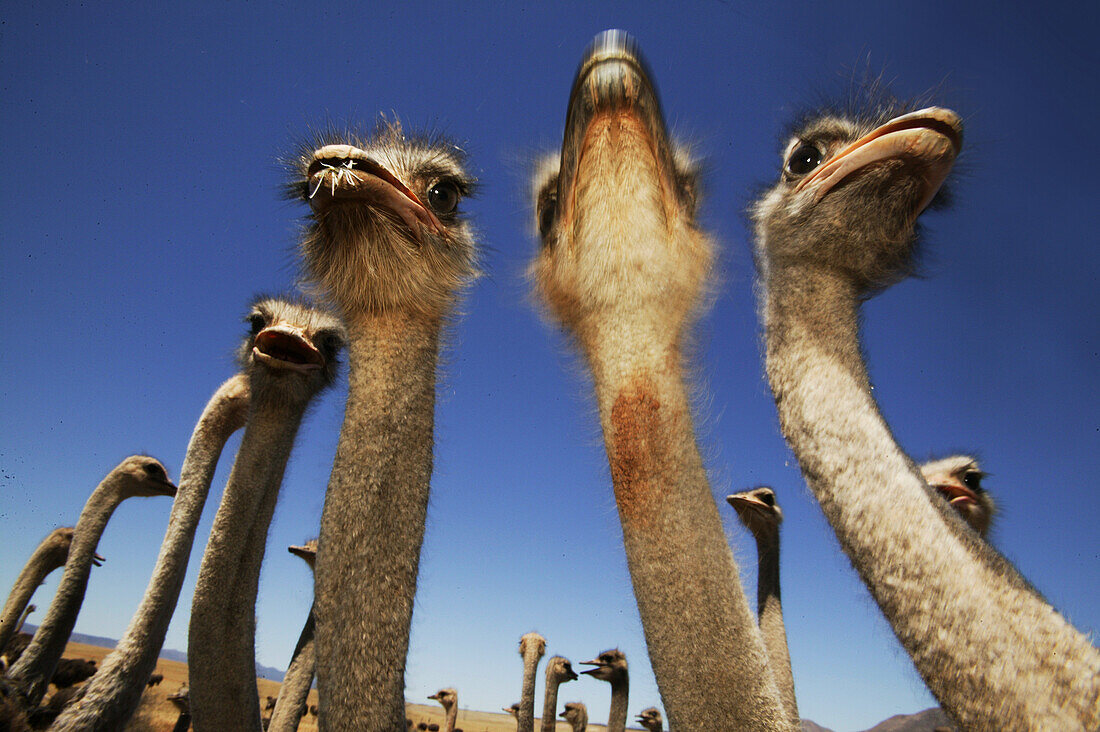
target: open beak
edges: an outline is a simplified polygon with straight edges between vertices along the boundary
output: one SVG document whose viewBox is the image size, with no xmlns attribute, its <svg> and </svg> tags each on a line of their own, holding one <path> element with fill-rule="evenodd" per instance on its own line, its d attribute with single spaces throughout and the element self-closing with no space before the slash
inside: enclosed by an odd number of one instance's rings
<svg viewBox="0 0 1100 732">
<path fill-rule="evenodd" d="M 960 484 L 949 483 L 947 484 L 937 484 L 930 486 L 939 492 L 953 505 L 978 504 L 978 496 L 971 490 Z"/>
<path fill-rule="evenodd" d="M 106 561 L 105 557 L 97 553 L 93 554 L 92 562 L 94 566 L 102 566 L 102 563 Z"/>
<path fill-rule="evenodd" d="M 304 373 L 322 369 L 325 363 L 324 356 L 297 330 L 279 324 L 262 330 L 256 336 L 254 340 L 253 354 L 256 359 L 272 368 L 295 370 Z"/>
<path fill-rule="evenodd" d="M 914 214 L 919 214 L 930 203 L 949 172 L 961 147 L 962 137 L 962 123 L 958 115 L 951 110 L 935 107 L 930 107 L 894 118 L 849 145 L 805 178 L 795 187 L 796 191 L 813 188 L 816 201 L 854 172 L 876 162 L 898 157 L 924 162 L 925 191 Z"/>
</svg>

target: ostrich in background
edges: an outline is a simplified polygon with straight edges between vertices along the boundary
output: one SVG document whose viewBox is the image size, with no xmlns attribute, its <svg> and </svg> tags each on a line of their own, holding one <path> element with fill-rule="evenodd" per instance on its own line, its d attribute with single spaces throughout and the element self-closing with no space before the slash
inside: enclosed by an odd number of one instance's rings
<svg viewBox="0 0 1100 732">
<path fill-rule="evenodd" d="M 315 588 L 317 676 L 321 728 L 391 732 L 405 721 L 405 666 L 432 468 L 436 371 L 442 326 L 450 318 L 458 293 L 476 274 L 474 236 L 458 204 L 474 187 L 461 150 L 445 139 L 409 136 L 392 123 L 364 137 L 329 135 L 299 157 L 292 189 L 312 210 L 300 247 L 308 281 L 334 304 L 349 333 L 349 396 L 322 515 Z"/>
<path fill-rule="evenodd" d="M 791 666 L 781 606 L 780 577 L 780 548 L 779 533 L 783 515 L 771 487 L 762 486 L 751 490 L 729 495 L 726 500 L 734 509 L 741 524 L 750 531 L 756 541 L 758 558 L 757 589 L 757 612 L 760 631 L 768 652 L 770 667 L 790 722 L 796 728 L 800 725 Z"/>
<path fill-rule="evenodd" d="M 609 683 L 611 687 L 611 698 L 607 728 L 607 732 L 623 732 L 626 723 L 629 691 L 629 675 L 627 662 L 624 654 L 618 648 L 602 652 L 595 660 L 581 662 L 585 665 L 592 665 L 596 667 L 581 672 L 596 679 Z"/>
<path fill-rule="evenodd" d="M 987 476 L 980 468 L 977 458 L 965 455 L 953 455 L 948 457 L 927 462 L 920 466 L 922 476 L 931 488 L 938 492 L 982 538 L 987 538 L 996 512 L 996 506 L 992 497 L 980 482 Z"/>
<path fill-rule="evenodd" d="M 578 675 L 574 672 L 568 659 L 560 656 L 553 656 L 548 660 L 545 674 L 544 705 L 541 721 L 541 732 L 554 732 L 556 728 L 557 704 L 558 693 L 560 684 L 578 679 Z"/>
<path fill-rule="evenodd" d="M 916 218 L 932 200 L 961 147 L 961 119 L 950 110 L 930 108 L 899 115 L 897 109 L 879 105 L 856 115 L 829 113 L 808 119 L 796 129 L 785 148 L 780 180 L 753 205 L 766 349 L 766 368 L 784 434 L 799 461 L 804 476 L 843 547 L 934 696 L 959 726 L 970 729 L 1091 729 L 1100 726 L 1100 653 L 1023 580 L 1015 569 L 938 499 L 910 458 L 897 445 L 874 400 L 859 344 L 859 306 L 861 301 L 907 275 L 912 268 Z"/>
<path fill-rule="evenodd" d="M 315 624 L 312 605 L 293 652 L 291 661 L 284 676 L 270 721 L 267 727 L 268 732 L 291 732 L 297 729 L 301 718 L 307 711 L 308 695 L 313 682 L 315 670 L 315 646 L 314 642 Z M 317 543 L 316 539 L 308 541 L 305 545 L 288 547 L 289 552 L 303 559 L 308 566 L 312 575 L 315 566 Z"/>
<path fill-rule="evenodd" d="M 76 525 L 63 576 L 46 616 L 37 630 L 31 643 L 8 672 L 7 679 L 23 695 L 25 708 L 33 708 L 41 702 L 73 629 L 83 601 L 92 565 L 96 559 L 95 548 L 113 512 L 123 500 L 132 497 L 174 496 L 177 488 L 168 478 L 165 468 L 159 461 L 149 456 L 135 455 L 125 459 L 106 476 L 88 498 Z"/>
<path fill-rule="evenodd" d="M 745 597 L 696 442 L 685 378 L 688 367 L 683 349 L 710 281 L 714 244 L 696 223 L 698 168 L 670 142 L 655 87 L 634 42 L 621 31 L 608 31 L 595 39 L 574 79 L 560 154 L 547 161 L 535 175 L 536 219 L 542 246 L 528 272 L 538 293 L 581 351 L 591 372 L 630 574 L 653 671 L 673 729 L 705 729 L 721 718 L 732 728 L 751 730 L 790 730 L 756 623 Z M 617 723 L 625 724 L 625 708 Z"/>
</svg>

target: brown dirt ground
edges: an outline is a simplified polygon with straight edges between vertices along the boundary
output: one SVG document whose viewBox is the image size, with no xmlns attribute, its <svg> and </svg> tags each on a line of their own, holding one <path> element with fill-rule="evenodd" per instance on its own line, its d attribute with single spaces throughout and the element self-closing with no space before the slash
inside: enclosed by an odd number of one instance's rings
<svg viewBox="0 0 1100 732">
<path fill-rule="evenodd" d="M 127 728 L 131 732 L 171 732 L 178 716 L 177 708 L 166 700 L 188 679 L 186 664 L 160 658 L 155 671 L 165 676 L 161 684 L 146 690 L 139 710 Z M 459 709 L 457 725 L 466 732 L 515 732 L 515 721 L 511 716 L 503 713 L 482 712 Z M 413 720 L 414 727 L 421 722 L 443 725 L 444 717 L 442 707 L 409 703 L 407 707 L 407 717 Z M 69 643 L 64 654 L 67 658 L 95 659 L 99 664 L 111 649 L 77 643 Z M 280 683 L 264 679 L 256 679 L 262 706 L 267 695 L 277 697 Z M 299 728 L 302 732 L 313 732 L 317 729 L 316 718 L 308 714 L 301 721 Z M 309 702 L 312 706 L 318 702 L 316 689 L 310 691 Z M 588 729 L 592 732 L 604 732 L 605 726 L 589 724 Z M 559 720 L 557 729 L 562 732 L 569 729 L 566 723 Z"/>
</svg>

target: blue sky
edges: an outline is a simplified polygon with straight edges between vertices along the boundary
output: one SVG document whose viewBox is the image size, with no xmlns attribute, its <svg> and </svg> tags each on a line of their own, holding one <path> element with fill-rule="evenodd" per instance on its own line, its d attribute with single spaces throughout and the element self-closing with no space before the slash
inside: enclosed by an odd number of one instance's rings
<svg viewBox="0 0 1100 732">
<path fill-rule="evenodd" d="M 470 290 L 448 339 L 437 413 L 436 465 L 407 676 L 412 701 L 454 684 L 463 708 L 493 710 L 519 699 L 518 637 L 531 629 L 548 637 L 548 650 L 581 662 L 614 645 L 627 652 L 632 672 L 630 714 L 658 702 L 633 599 L 590 385 L 564 337 L 532 306 L 522 271 L 535 250 L 526 178 L 533 156 L 558 147 L 572 75 L 590 37 L 607 27 L 625 28 L 637 38 L 651 65 L 671 127 L 708 161 L 703 221 L 722 247 L 717 297 L 697 330 L 698 433 L 716 497 L 763 482 L 775 486 L 785 513 L 783 561 L 784 604 L 801 715 L 839 730 L 855 730 L 934 703 L 843 555 L 781 439 L 762 368 L 745 206 L 777 174 L 781 130 L 801 109 L 846 94 L 852 80 L 880 74 L 901 97 L 929 92 L 966 119 L 966 143 L 953 180 L 954 206 L 927 214 L 923 277 L 896 286 L 865 307 L 865 348 L 879 401 L 902 446 L 918 460 L 956 450 L 977 451 L 1003 510 L 992 540 L 1085 633 L 1100 629 L 1097 473 L 1100 463 L 1096 135 L 1097 7 L 1087 4 L 809 3 L 658 5 L 359 3 L 327 6 L 11 4 L 0 13 L 0 147 L 10 175 L 0 180 L 0 292 L 5 346 L 0 356 L 0 591 L 8 587 L 37 542 L 55 526 L 74 522 L 90 490 L 123 456 L 144 450 L 161 458 L 176 478 L 194 422 L 215 387 L 230 375 L 247 303 L 256 292 L 288 292 L 296 283 L 295 239 L 303 208 L 280 199 L 280 163 L 311 128 L 331 120 L 372 124 L 380 111 L 453 136 L 469 153 L 482 193 L 465 205 L 481 233 L 485 276 Z M 304 564 L 284 549 L 316 535 L 346 391 L 328 392 L 303 425 L 271 530 L 257 613 L 259 662 L 284 668 L 310 604 L 311 584 Z M 124 502 L 106 530 L 77 631 L 119 637 L 144 591 L 171 507 L 165 498 Z M 185 649 L 188 608 L 203 546 L 237 443 L 227 448 L 199 530 L 188 579 L 165 646 Z M 562 688 L 560 701 L 586 701 L 594 722 L 606 719 L 609 688 L 586 677 Z M 755 550 L 723 501 L 720 505 L 750 598 L 755 595 Z M 41 619 L 57 574 L 36 595 Z"/>
</svg>

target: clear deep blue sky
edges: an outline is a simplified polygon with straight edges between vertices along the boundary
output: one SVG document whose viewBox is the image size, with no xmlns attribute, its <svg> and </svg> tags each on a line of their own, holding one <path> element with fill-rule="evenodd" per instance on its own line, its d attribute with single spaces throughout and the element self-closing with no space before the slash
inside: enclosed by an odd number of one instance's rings
<svg viewBox="0 0 1100 732">
<path fill-rule="evenodd" d="M 775 179 L 783 124 L 808 105 L 848 92 L 850 79 L 880 73 L 902 97 L 939 89 L 935 99 L 963 114 L 967 127 L 950 210 L 927 214 L 924 276 L 893 288 L 866 306 L 866 353 L 880 403 L 903 447 L 919 460 L 957 449 L 978 452 L 1003 511 L 992 539 L 1082 631 L 1100 629 L 1098 530 L 1100 435 L 1096 146 L 1097 5 L 1086 3 L 967 3 L 769 4 L 765 9 L 718 2 L 688 6 L 354 3 L 338 6 L 77 4 L 9 3 L 0 13 L 0 152 L 9 172 L 0 179 L 0 284 L 4 345 L 0 350 L 0 590 L 4 592 L 38 541 L 57 525 L 72 524 L 92 487 L 125 455 L 144 450 L 161 458 L 176 478 L 194 422 L 214 388 L 234 371 L 231 358 L 251 295 L 289 291 L 296 281 L 295 231 L 304 209 L 279 199 L 284 173 L 278 162 L 310 128 L 330 120 L 371 124 L 380 111 L 453 135 L 468 151 L 482 194 L 465 205 L 481 233 L 486 275 L 469 291 L 448 341 L 437 415 L 435 471 L 407 677 L 412 701 L 454 684 L 463 708 L 494 710 L 520 697 L 519 635 L 536 629 L 548 638 L 548 650 L 581 662 L 614 645 L 628 653 L 632 674 L 630 714 L 658 702 L 630 587 L 606 462 L 589 384 L 564 338 L 531 306 L 522 272 L 535 249 L 525 177 L 533 155 L 559 145 L 571 78 L 590 37 L 609 26 L 630 30 L 649 59 L 671 126 L 708 161 L 703 222 L 721 244 L 717 301 L 699 325 L 698 430 L 716 498 L 761 482 L 776 486 L 784 512 L 784 605 L 801 714 L 839 730 L 857 729 L 934 703 L 844 556 L 778 433 L 774 407 L 763 377 L 744 209 L 758 187 Z M 346 392 L 328 392 L 301 429 L 270 535 L 258 607 L 258 661 L 284 668 L 312 598 L 307 567 L 284 549 L 316 535 Z M 170 509 L 167 499 L 132 499 L 119 508 L 99 547 L 109 562 L 94 571 L 77 631 L 119 637 L 145 589 Z M 188 610 L 200 556 L 238 442 L 224 453 L 166 647 L 185 649 Z M 586 677 L 562 688 L 560 701 L 584 700 L 594 721 L 606 720 L 609 688 Z M 755 548 L 720 504 L 750 598 L 755 593 Z M 40 619 L 57 583 L 57 573 L 36 595 Z"/>
</svg>

